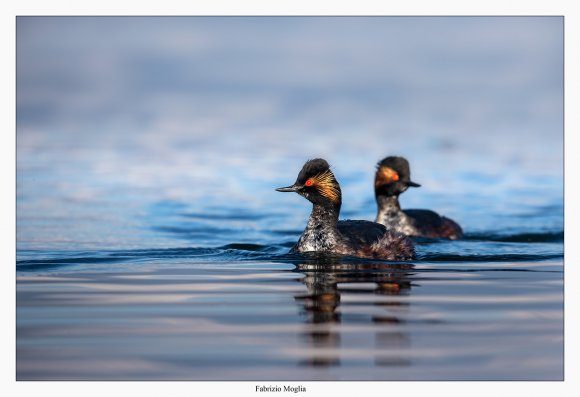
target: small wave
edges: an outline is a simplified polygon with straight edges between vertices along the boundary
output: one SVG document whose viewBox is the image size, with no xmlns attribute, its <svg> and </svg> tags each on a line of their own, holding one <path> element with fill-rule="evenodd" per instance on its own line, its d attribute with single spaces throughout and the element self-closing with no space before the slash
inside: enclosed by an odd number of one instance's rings
<svg viewBox="0 0 580 397">
<path fill-rule="evenodd" d="M 225 249 L 241 250 L 248 251 L 265 251 L 271 248 L 271 246 L 262 245 L 258 244 L 242 243 L 232 243 L 218 248 Z"/>
<path fill-rule="evenodd" d="M 109 264 L 134 261 L 167 259 L 184 258 L 190 257 L 197 258 L 207 256 L 218 255 L 221 251 L 216 249 L 206 248 L 171 248 L 169 249 L 141 249 L 135 250 L 105 251 L 83 252 L 83 255 L 67 252 L 66 256 L 48 257 L 36 259 L 29 259 L 17 260 L 16 265 L 17 271 L 29 271 L 50 270 L 75 265 L 84 265 Z"/>
<path fill-rule="evenodd" d="M 520 262 L 527 261 L 532 262 L 549 260 L 554 259 L 561 259 L 565 256 L 562 254 L 496 254 L 498 255 L 490 254 L 451 254 L 447 253 L 443 254 L 435 254 L 431 253 L 424 255 L 418 255 L 417 261 L 430 262 Z"/>
<path fill-rule="evenodd" d="M 174 234 L 183 236 L 192 237 L 200 237 L 220 235 L 231 235 L 237 233 L 237 231 L 232 229 L 225 228 L 207 227 L 202 228 L 194 227 L 168 226 L 159 226 L 152 229 L 161 232 Z"/>
<path fill-rule="evenodd" d="M 180 214 L 182 217 L 194 219 L 214 221 L 258 221 L 272 216 L 269 214 L 243 213 L 221 213 L 223 214 L 215 213 L 196 213 L 188 212 Z"/>
<path fill-rule="evenodd" d="M 490 233 L 476 234 L 468 234 L 464 236 L 464 240 L 492 241 L 499 242 L 529 243 L 537 243 L 564 242 L 564 234 L 563 230 L 558 232 L 540 232 L 536 233 L 532 232 L 509 234 Z"/>
</svg>

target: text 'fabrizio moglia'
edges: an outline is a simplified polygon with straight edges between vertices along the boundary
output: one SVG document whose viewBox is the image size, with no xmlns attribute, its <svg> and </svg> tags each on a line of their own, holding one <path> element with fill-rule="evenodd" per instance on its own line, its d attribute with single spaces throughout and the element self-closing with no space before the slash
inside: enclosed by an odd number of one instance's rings
<svg viewBox="0 0 580 397">
<path fill-rule="evenodd" d="M 256 393 L 257 392 L 291 392 L 295 393 L 306 392 L 306 388 L 305 387 L 301 385 L 295 386 L 282 386 L 284 387 L 276 386 L 261 386 L 257 385 L 255 388 Z"/>
</svg>

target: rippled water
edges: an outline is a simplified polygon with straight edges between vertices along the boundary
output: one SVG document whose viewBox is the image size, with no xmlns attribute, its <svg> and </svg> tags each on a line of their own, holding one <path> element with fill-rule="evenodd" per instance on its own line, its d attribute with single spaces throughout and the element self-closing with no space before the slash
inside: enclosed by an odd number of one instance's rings
<svg viewBox="0 0 580 397">
<path fill-rule="evenodd" d="M 344 19 L 287 18 L 50 19 L 19 19 L 18 38 L 17 229 L 17 380 L 563 380 L 563 238 L 561 22 L 558 18 Z M 305 226 L 311 205 L 299 196 L 274 192 L 274 188 L 292 183 L 305 160 L 320 155 L 330 162 L 343 190 L 342 218 L 373 219 L 376 212 L 372 188 L 375 162 L 392 153 L 408 157 L 414 178 L 423 187 L 403 193 L 403 207 L 433 209 L 460 222 L 467 235 L 460 241 L 417 239 L 417 260 L 405 263 L 287 254 Z M 368 38 L 395 37 L 407 43 L 402 47 L 395 41 Z M 47 50 L 56 55 L 41 63 Z"/>
</svg>

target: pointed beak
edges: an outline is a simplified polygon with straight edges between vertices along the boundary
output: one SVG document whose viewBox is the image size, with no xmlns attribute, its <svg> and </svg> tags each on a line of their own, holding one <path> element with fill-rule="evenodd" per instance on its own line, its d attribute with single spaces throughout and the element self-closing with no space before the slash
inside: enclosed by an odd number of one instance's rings
<svg viewBox="0 0 580 397">
<path fill-rule="evenodd" d="M 292 186 L 277 188 L 278 189 L 274 189 L 279 192 L 297 192 L 299 188 L 299 186 L 294 185 L 290 185 Z"/>
<path fill-rule="evenodd" d="M 406 182 L 407 186 L 416 187 L 420 187 L 421 185 L 417 183 L 410 181 L 408 181 Z"/>
</svg>

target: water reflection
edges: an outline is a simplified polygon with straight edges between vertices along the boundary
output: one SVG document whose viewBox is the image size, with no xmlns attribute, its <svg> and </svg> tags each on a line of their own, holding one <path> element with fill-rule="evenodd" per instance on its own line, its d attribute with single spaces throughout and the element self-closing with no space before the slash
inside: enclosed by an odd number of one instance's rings
<svg viewBox="0 0 580 397">
<path fill-rule="evenodd" d="M 374 366 L 406 366 L 412 364 L 406 352 L 410 347 L 410 336 L 406 330 L 405 319 L 401 316 L 408 312 L 410 303 L 408 300 L 400 300 L 401 296 L 410 295 L 414 265 L 406 263 L 402 264 L 380 263 L 341 263 L 328 261 L 313 263 L 298 263 L 295 270 L 305 275 L 300 281 L 307 287 L 307 293 L 294 296 L 308 325 L 302 334 L 302 341 L 311 353 L 310 357 L 300 362 L 300 365 L 312 367 L 340 366 L 343 360 L 360 359 L 359 349 L 369 350 L 368 340 L 356 341 L 361 335 L 360 324 L 374 335 L 374 346 L 370 346 L 370 351 L 374 351 Z"/>
</svg>

